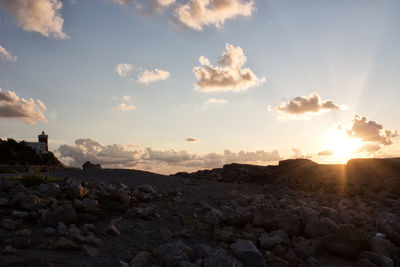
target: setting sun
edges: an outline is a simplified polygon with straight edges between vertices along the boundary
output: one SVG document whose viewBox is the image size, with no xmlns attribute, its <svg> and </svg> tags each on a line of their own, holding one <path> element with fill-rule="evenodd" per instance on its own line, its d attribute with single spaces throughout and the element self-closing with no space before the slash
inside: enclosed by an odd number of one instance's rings
<svg viewBox="0 0 400 267">
<path fill-rule="evenodd" d="M 361 145 L 362 143 L 361 139 L 357 138 L 348 137 L 345 132 L 335 129 L 327 134 L 327 141 L 329 149 L 333 152 L 332 157 L 333 157 L 342 162 L 344 162 L 353 157 L 354 157 L 354 154 Z"/>
</svg>

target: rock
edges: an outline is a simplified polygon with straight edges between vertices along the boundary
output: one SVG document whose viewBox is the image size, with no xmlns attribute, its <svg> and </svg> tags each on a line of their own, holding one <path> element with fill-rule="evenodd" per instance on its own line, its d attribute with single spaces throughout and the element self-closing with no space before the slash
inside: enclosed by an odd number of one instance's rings
<svg viewBox="0 0 400 267">
<path fill-rule="evenodd" d="M 3 251 L 3 254 L 14 254 L 18 252 L 18 249 L 15 248 L 9 245 L 7 245 Z"/>
<path fill-rule="evenodd" d="M 166 240 L 170 240 L 173 236 L 173 232 L 170 230 L 166 228 L 161 228 L 160 230 L 160 234 L 162 238 Z"/>
<path fill-rule="evenodd" d="M 12 214 L 12 216 L 19 218 L 24 218 L 30 215 L 29 214 L 28 212 L 20 211 L 13 211 Z"/>
<path fill-rule="evenodd" d="M 289 263 L 281 258 L 276 256 L 274 257 L 273 257 L 267 260 L 267 266 L 270 267 L 285 267 L 289 266 Z"/>
<path fill-rule="evenodd" d="M 68 228 L 67 227 L 64 223 L 60 222 L 59 222 L 57 227 L 59 235 L 64 235 L 68 232 Z"/>
<path fill-rule="evenodd" d="M 229 244 L 235 242 L 238 237 L 238 235 L 230 231 L 223 230 L 217 229 L 215 230 L 214 231 L 214 237 L 218 240 Z"/>
<path fill-rule="evenodd" d="M 16 229 L 20 224 L 22 222 L 18 220 L 19 221 L 17 221 L 7 218 L 6 218 L 1 221 L 1 226 L 8 230 L 12 230 Z"/>
<path fill-rule="evenodd" d="M 136 189 L 137 191 L 147 193 L 152 193 L 152 194 L 156 193 L 156 190 L 150 185 L 139 185 Z"/>
<path fill-rule="evenodd" d="M 220 222 L 223 216 L 223 213 L 221 211 L 212 208 L 210 211 L 208 211 L 204 217 L 204 221 L 211 224 L 216 225 L 218 225 Z"/>
<path fill-rule="evenodd" d="M 260 235 L 259 239 L 260 247 L 264 248 L 265 249 L 271 249 L 277 245 L 282 244 L 290 245 L 290 243 L 291 243 L 289 238 L 285 232 L 281 230 L 276 230 L 278 231 L 273 231 L 269 233 L 264 233 Z"/>
<path fill-rule="evenodd" d="M 340 225 L 337 233 L 328 235 L 322 238 L 321 239 L 321 244 L 324 249 L 330 253 L 335 254 L 341 256 L 345 258 L 353 259 L 358 257 L 359 253 L 363 251 L 368 248 L 369 241 L 366 233 L 362 231 L 358 230 L 357 231 L 353 225 L 347 225 L 344 224 Z"/>
<path fill-rule="evenodd" d="M 203 266 L 206 267 L 217 267 L 215 266 L 222 267 L 244 267 L 244 265 L 224 249 L 220 248 L 216 250 L 214 250 L 210 248 L 211 249 L 205 253 L 207 253 L 203 260 Z"/>
<path fill-rule="evenodd" d="M 48 235 L 53 235 L 56 231 L 55 232 L 54 228 L 50 227 L 46 227 L 42 230 L 45 235 L 50 236 Z"/>
<path fill-rule="evenodd" d="M 20 200 L 20 206 L 28 210 L 33 211 L 39 210 L 43 206 L 40 204 L 40 200 L 38 196 L 33 194 L 30 194 Z"/>
<path fill-rule="evenodd" d="M 240 239 L 230 246 L 234 254 L 240 261 L 242 263 L 246 266 L 266 266 L 264 258 L 260 252 L 252 242 L 248 240 L 244 240 Z"/>
<path fill-rule="evenodd" d="M 169 267 L 179 266 L 180 261 L 189 261 L 190 263 L 190 258 L 193 253 L 192 249 L 184 244 L 182 241 L 178 240 L 179 241 L 173 241 L 159 247 L 160 252 L 161 252 L 164 263 L 164 266 Z"/>
<path fill-rule="evenodd" d="M 365 259 L 360 259 L 355 266 L 356 267 L 377 267 L 379 266 L 375 264 L 370 262 L 369 260 Z"/>
<path fill-rule="evenodd" d="M 5 198 L 0 198 L 0 206 L 3 206 L 8 203 L 8 200 Z"/>
<path fill-rule="evenodd" d="M 116 189 L 117 188 L 112 188 L 109 193 L 110 198 L 126 205 L 128 205 L 131 199 L 130 195 L 129 194 L 126 190 L 122 188 Z"/>
<path fill-rule="evenodd" d="M 60 221 L 66 225 L 72 224 L 77 222 L 78 218 L 74 209 L 71 204 L 64 204 L 57 207 L 52 211 L 50 211 L 46 214 L 45 215 L 44 221 L 46 225 L 56 227 Z"/>
<path fill-rule="evenodd" d="M 85 206 L 87 211 L 89 212 L 93 212 L 97 211 L 98 207 L 98 201 L 94 199 L 90 198 L 84 198 L 82 202 Z"/>
<path fill-rule="evenodd" d="M 131 267 L 141 267 L 148 266 L 151 264 L 152 260 L 153 257 L 151 253 L 147 251 L 139 251 L 132 260 L 130 266 Z"/>
<path fill-rule="evenodd" d="M 268 232 L 269 231 L 281 229 L 285 232 L 290 236 L 296 236 L 301 234 L 303 230 L 303 220 L 299 217 L 293 214 L 286 210 L 282 210 L 268 207 L 259 207 L 261 208 L 256 209 L 253 222 L 253 225 L 265 228 Z"/>
<path fill-rule="evenodd" d="M 120 236 L 121 234 L 119 230 L 115 224 L 113 223 L 110 224 L 106 227 L 105 232 L 110 234 L 113 235 Z"/>
<path fill-rule="evenodd" d="M 40 193 L 46 195 L 46 196 L 57 197 L 60 193 L 60 186 L 56 183 L 49 183 L 43 184 L 44 183 L 40 184 L 39 189 L 38 189 Z"/>
<path fill-rule="evenodd" d="M 96 169 L 100 169 L 102 168 L 100 164 L 94 164 L 89 161 L 87 161 L 82 165 L 82 169 L 85 170 Z"/>
<path fill-rule="evenodd" d="M 378 230 L 380 232 L 384 233 L 388 239 L 398 246 L 400 246 L 400 217 L 395 214 L 386 212 L 381 214 L 377 214 L 375 217 L 375 223 Z"/>
<path fill-rule="evenodd" d="M 95 248 L 89 245 L 83 244 L 82 247 L 83 251 L 90 257 L 92 258 L 96 258 L 99 254 L 99 251 Z"/>
<path fill-rule="evenodd" d="M 388 240 L 381 237 L 373 237 L 371 240 L 370 247 L 370 251 L 371 251 L 379 255 L 388 256 L 386 257 L 391 257 L 395 254 L 397 249 L 395 245 L 391 242 Z"/>
<path fill-rule="evenodd" d="M 50 248 L 57 250 L 76 250 L 80 248 L 74 243 L 74 242 L 63 237 L 60 237 L 50 245 Z"/>
<path fill-rule="evenodd" d="M 24 237 L 28 237 L 32 235 L 32 231 L 29 229 L 23 228 L 25 229 L 21 229 L 15 232 L 15 235 Z"/>
<path fill-rule="evenodd" d="M 308 221 L 305 227 L 304 231 L 304 235 L 307 237 L 315 238 L 323 236 L 329 233 L 329 226 L 323 220 L 316 218 Z"/>
<path fill-rule="evenodd" d="M 84 188 L 82 186 L 80 181 L 73 181 L 65 190 L 67 194 L 72 200 L 77 199 L 81 199 L 87 194 L 87 190 Z"/>
</svg>

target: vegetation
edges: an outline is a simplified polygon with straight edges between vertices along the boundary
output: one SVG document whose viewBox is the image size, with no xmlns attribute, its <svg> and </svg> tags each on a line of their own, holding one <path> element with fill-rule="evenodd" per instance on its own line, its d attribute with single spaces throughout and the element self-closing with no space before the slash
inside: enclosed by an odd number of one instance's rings
<svg viewBox="0 0 400 267">
<path fill-rule="evenodd" d="M 20 178 L 20 182 L 26 187 L 28 188 L 33 186 L 37 186 L 43 183 L 59 182 L 59 180 L 57 178 L 53 177 L 48 174 L 39 173 L 35 171 L 33 171 L 33 172 L 25 174 Z"/>
<path fill-rule="evenodd" d="M 18 142 L 12 139 L 2 140 L 0 138 L 0 164 L 11 165 L 20 165 L 24 166 L 35 165 L 58 166 L 62 165 L 60 161 L 56 158 L 52 152 L 48 152 L 41 154 L 37 154 L 31 147 L 27 145 L 24 141 Z"/>
</svg>

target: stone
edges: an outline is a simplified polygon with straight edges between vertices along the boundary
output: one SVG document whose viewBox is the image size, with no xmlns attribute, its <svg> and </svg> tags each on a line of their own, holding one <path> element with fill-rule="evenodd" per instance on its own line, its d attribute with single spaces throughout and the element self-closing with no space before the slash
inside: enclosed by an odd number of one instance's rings
<svg viewBox="0 0 400 267">
<path fill-rule="evenodd" d="M 81 230 L 73 224 L 69 226 L 68 231 L 70 236 L 75 239 L 80 240 L 81 238 Z"/>
<path fill-rule="evenodd" d="M 82 249 L 89 257 L 94 258 L 95 258 L 99 255 L 99 251 L 95 248 L 89 245 L 84 244 L 82 245 Z"/>
<path fill-rule="evenodd" d="M 75 199 L 81 199 L 87 194 L 87 190 L 84 188 L 82 186 L 80 181 L 73 181 L 65 190 L 67 194 L 72 200 Z"/>
<path fill-rule="evenodd" d="M 177 240 L 166 244 L 159 247 L 160 252 L 161 252 L 164 264 L 164 266 L 169 267 L 179 266 L 180 261 L 189 261 L 190 263 L 190 257 L 193 253 L 192 249 L 184 244 L 181 240 Z"/>
<path fill-rule="evenodd" d="M 48 236 L 52 235 L 56 232 L 54 228 L 50 227 L 44 227 L 46 228 L 42 228 L 44 229 L 42 230 L 44 234 Z"/>
<path fill-rule="evenodd" d="M 76 250 L 80 248 L 74 243 L 74 242 L 63 237 L 60 237 L 50 245 L 50 248 L 57 250 L 68 250 L 66 251 L 72 250 Z"/>
<path fill-rule="evenodd" d="M 32 235 L 32 231 L 29 229 L 23 228 L 25 229 L 20 229 L 15 232 L 15 235 L 24 237 L 28 237 Z"/>
<path fill-rule="evenodd" d="M 153 257 L 151 252 L 145 251 L 139 251 L 132 260 L 130 266 L 131 267 L 142 267 L 150 265 Z"/>
<path fill-rule="evenodd" d="M 320 239 L 321 245 L 327 252 L 344 257 L 345 258 L 353 259 L 357 258 L 359 254 L 363 251 L 368 248 L 369 242 L 367 234 L 364 232 L 355 228 L 354 225 L 343 224 L 339 226 L 338 232 L 334 234 L 330 234 Z"/>
<path fill-rule="evenodd" d="M 20 211 L 16 211 L 16 210 L 12 212 L 12 216 L 16 217 L 17 218 L 24 218 L 30 215 L 29 214 L 28 212 Z"/>
<path fill-rule="evenodd" d="M 322 220 L 318 218 L 313 218 L 315 219 L 310 219 L 306 224 L 305 228 L 304 229 L 304 234 L 306 237 L 317 238 L 325 235 L 329 233 L 329 226 Z"/>
<path fill-rule="evenodd" d="M 100 247 L 104 245 L 104 241 L 101 239 L 97 237 L 92 234 L 91 234 L 87 236 L 86 237 L 86 238 L 89 243 L 90 244 L 94 245 L 98 247 Z"/>
<path fill-rule="evenodd" d="M 68 228 L 64 223 L 60 222 L 59 222 L 57 227 L 58 231 L 59 236 L 60 235 L 64 235 L 67 234 L 68 230 Z"/>
<path fill-rule="evenodd" d="M 260 207 L 256 209 L 253 222 L 253 225 L 265 228 L 268 231 L 276 230 L 281 229 L 285 232 L 290 236 L 296 236 L 301 234 L 303 230 L 303 220 L 299 217 L 293 214 L 286 210 L 277 209 L 264 206 L 265 207 Z"/>
<path fill-rule="evenodd" d="M 7 204 L 8 202 L 9 201 L 5 198 L 0 198 L 0 206 L 3 206 Z"/>
<path fill-rule="evenodd" d="M 93 212 L 97 211 L 98 207 L 98 201 L 94 199 L 90 198 L 84 198 L 82 202 L 85 206 L 87 211 L 89 212 Z"/>
<path fill-rule="evenodd" d="M 364 258 L 365 259 L 360 259 L 355 266 L 356 267 L 377 267 L 379 266 L 375 264 L 370 262 L 369 260 Z"/>
<path fill-rule="evenodd" d="M 375 224 L 378 231 L 385 234 L 387 238 L 388 239 L 392 241 L 395 245 L 400 246 L 400 217 L 393 213 L 392 213 L 384 212 L 386 213 L 377 214 L 375 217 Z"/>
<path fill-rule="evenodd" d="M 147 193 L 154 193 L 152 194 L 156 193 L 156 191 L 151 185 L 139 185 L 136 189 L 137 191 Z"/>
<path fill-rule="evenodd" d="M 57 183 L 49 183 L 43 184 L 44 183 L 40 184 L 38 189 L 40 193 L 46 195 L 46 196 L 57 197 L 60 193 L 61 192 L 60 187 Z"/>
<path fill-rule="evenodd" d="M 30 194 L 20 200 L 20 206 L 28 210 L 33 211 L 40 210 L 38 209 L 42 208 L 42 205 L 40 205 L 40 200 L 38 196 L 33 194 Z"/>
<path fill-rule="evenodd" d="M 240 261 L 240 262 L 246 266 L 254 266 L 258 267 L 258 266 L 262 267 L 266 266 L 266 264 L 263 256 L 257 248 L 252 242 L 248 240 L 239 239 L 234 243 L 230 246 L 230 247 L 234 254 Z"/>
<path fill-rule="evenodd" d="M 7 218 L 6 218 L 1 221 L 1 226 L 6 229 L 9 230 L 13 230 L 15 229 L 20 225 L 21 221 L 18 221 Z"/>
<path fill-rule="evenodd" d="M 271 249 L 277 245 L 283 244 L 290 245 L 290 240 L 286 233 L 285 232 L 281 230 L 276 230 L 278 231 L 273 231 L 269 233 L 264 233 L 260 235 L 259 239 L 260 247 L 264 248 L 265 249 Z"/>
<path fill-rule="evenodd" d="M 105 232 L 110 234 L 113 235 L 120 236 L 121 234 L 119 230 L 115 224 L 112 223 L 110 224 L 106 227 Z"/>
<path fill-rule="evenodd" d="M 215 229 L 214 232 L 214 237 L 218 240 L 229 244 L 235 242 L 238 237 L 238 235 L 230 231 L 225 230 Z"/>
<path fill-rule="evenodd" d="M 203 260 L 203 267 L 216 267 L 214 266 L 223 267 L 244 267 L 244 265 L 229 253 L 225 249 L 221 248 L 214 250 L 210 248 Z"/>
<path fill-rule="evenodd" d="M 223 213 L 220 211 L 216 209 L 210 209 L 212 210 L 208 211 L 204 217 L 204 221 L 211 224 L 216 225 L 218 225 L 220 223 L 222 216 L 223 218 Z"/>
<path fill-rule="evenodd" d="M 371 239 L 370 246 L 370 251 L 371 251 L 379 255 L 381 255 L 386 256 L 391 258 L 396 252 L 397 248 L 396 247 L 393 243 L 388 240 L 381 237 L 374 237 Z"/>
<path fill-rule="evenodd" d="M 71 204 L 64 204 L 57 207 L 53 210 L 48 212 L 45 216 L 44 220 L 46 225 L 55 227 L 56 226 L 57 226 L 59 222 L 61 222 L 67 225 L 72 224 L 77 222 L 78 218 L 74 209 Z"/>
<path fill-rule="evenodd" d="M 15 248 L 9 245 L 7 245 L 3 251 L 3 254 L 14 254 L 18 252 L 18 249 Z"/>
</svg>

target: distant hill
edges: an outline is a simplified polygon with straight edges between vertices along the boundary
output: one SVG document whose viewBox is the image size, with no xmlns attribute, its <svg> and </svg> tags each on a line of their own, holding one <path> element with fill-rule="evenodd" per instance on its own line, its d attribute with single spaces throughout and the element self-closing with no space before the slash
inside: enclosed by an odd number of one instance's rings
<svg viewBox="0 0 400 267">
<path fill-rule="evenodd" d="M 36 165 L 57 166 L 61 166 L 62 164 L 54 155 L 52 152 L 48 152 L 41 154 L 37 154 L 31 147 L 27 145 L 24 141 L 18 142 L 13 139 L 1 140 L 0 138 L 0 164 L 5 165 Z"/>
</svg>

